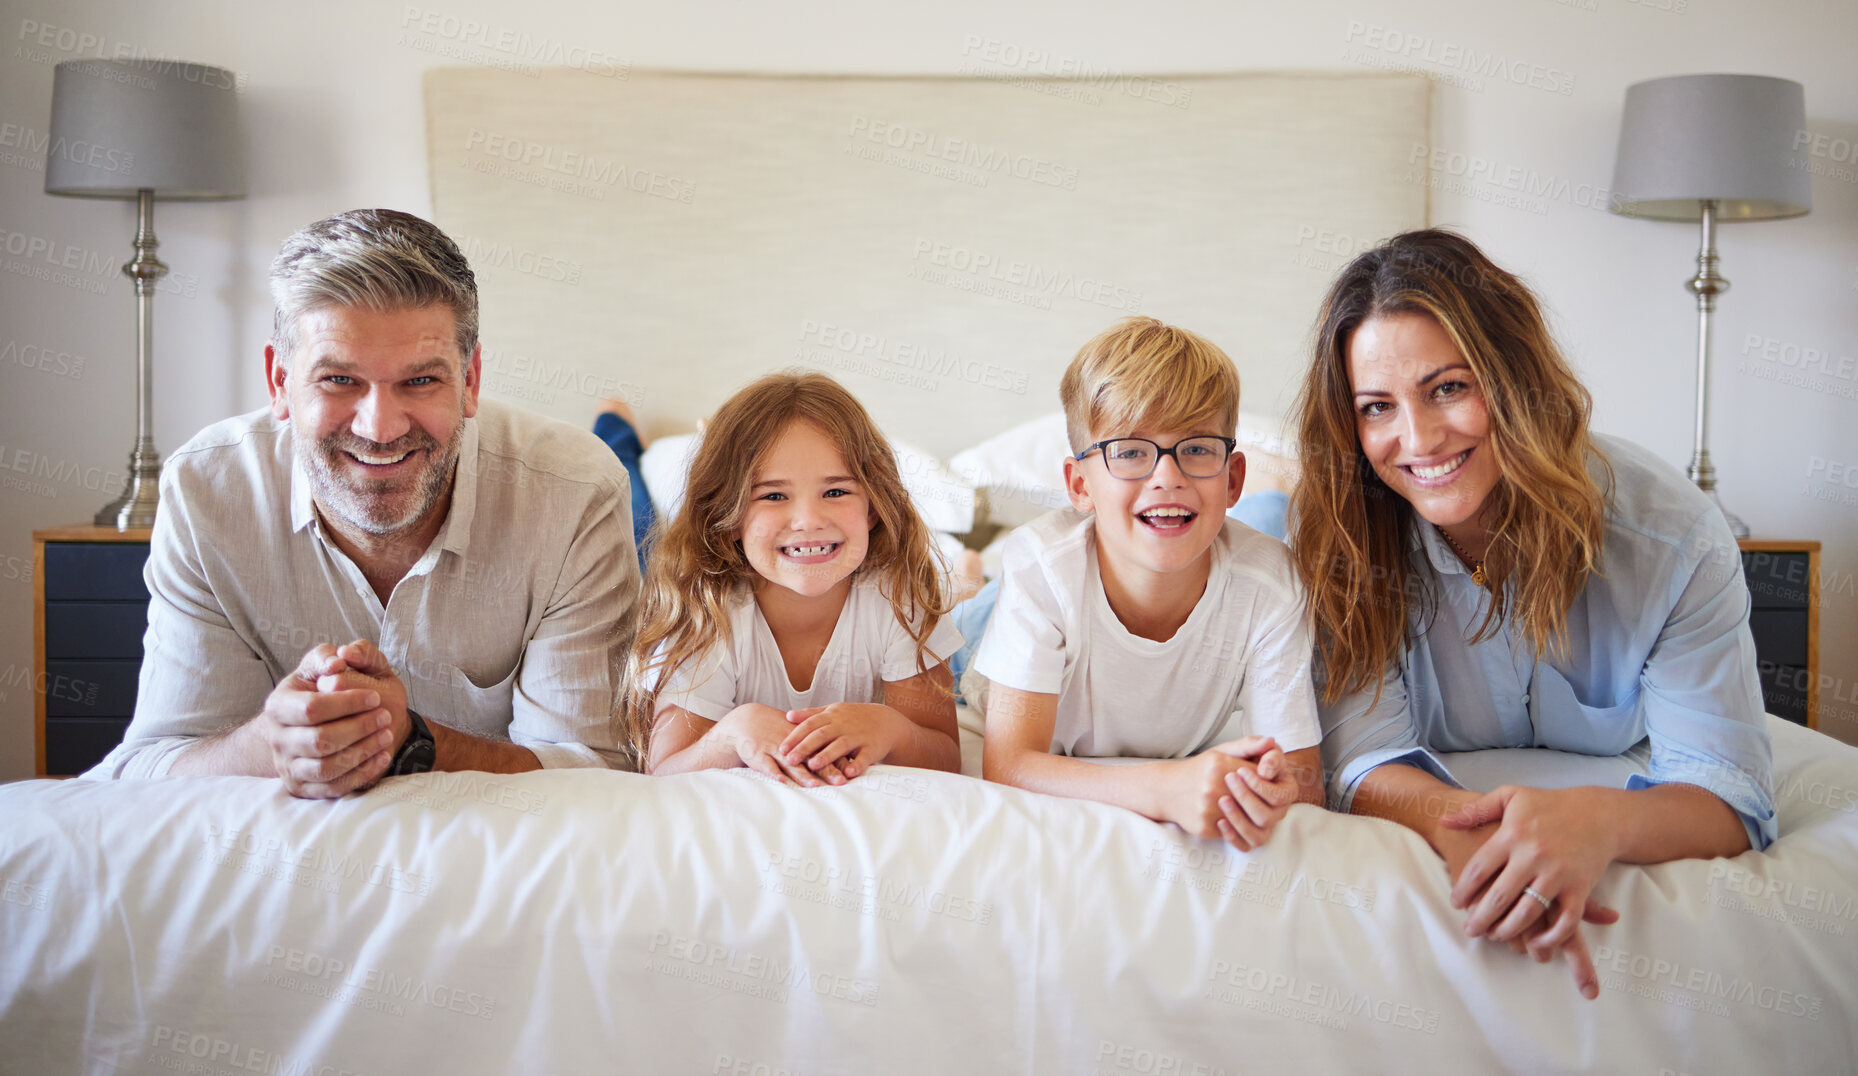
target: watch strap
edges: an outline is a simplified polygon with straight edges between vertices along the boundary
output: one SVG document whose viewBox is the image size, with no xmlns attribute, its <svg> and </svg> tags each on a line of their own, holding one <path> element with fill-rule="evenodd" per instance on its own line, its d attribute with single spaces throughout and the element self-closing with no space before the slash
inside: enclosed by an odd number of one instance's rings
<svg viewBox="0 0 1858 1076">
<path fill-rule="evenodd" d="M 385 776 L 396 776 L 429 772 L 433 769 L 436 759 L 436 742 L 426 721 L 418 714 L 409 708 L 407 712 L 411 725 L 409 734 L 400 746 L 386 772 Z"/>
</svg>

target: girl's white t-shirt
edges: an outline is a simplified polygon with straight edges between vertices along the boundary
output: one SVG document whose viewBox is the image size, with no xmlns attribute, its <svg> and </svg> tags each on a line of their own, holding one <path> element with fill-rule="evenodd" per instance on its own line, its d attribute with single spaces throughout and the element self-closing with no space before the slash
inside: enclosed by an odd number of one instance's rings
<svg viewBox="0 0 1858 1076">
<path fill-rule="evenodd" d="M 757 702 L 784 711 L 841 703 L 882 702 L 884 682 L 904 681 L 919 674 L 916 643 L 900 623 L 876 579 L 855 577 L 845 604 L 807 690 L 794 689 L 771 629 L 750 593 L 743 593 L 730 608 L 731 637 L 727 646 L 718 645 L 691 660 L 670 677 L 656 698 L 656 712 L 675 705 L 704 720 L 719 721 L 738 705 Z M 962 646 L 962 638 L 951 617 L 944 614 L 930 634 L 923 665 L 932 670 Z"/>
<path fill-rule="evenodd" d="M 1027 692 L 1059 695 L 1051 751 L 1079 757 L 1180 758 L 1244 735 L 1272 736 L 1285 752 L 1315 746 L 1321 739 L 1311 678 L 1311 650 L 1300 587 L 1285 545 L 1229 518 L 1211 547 L 1212 561 L 1205 591 L 1186 622 L 1169 640 L 1158 642 L 1129 633 L 1111 609 L 1101 583 L 1093 517 L 1062 509 L 1025 525 L 1005 542 L 1000 598 L 975 659 L 974 671 L 992 682 Z"/>
</svg>

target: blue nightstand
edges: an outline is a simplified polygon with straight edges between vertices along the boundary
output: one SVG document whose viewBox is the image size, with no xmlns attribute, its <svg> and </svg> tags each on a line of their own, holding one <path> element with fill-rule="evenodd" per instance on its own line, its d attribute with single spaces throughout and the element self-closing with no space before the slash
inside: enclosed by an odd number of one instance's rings
<svg viewBox="0 0 1858 1076">
<path fill-rule="evenodd" d="M 91 767 L 121 741 L 134 712 L 149 597 L 141 572 L 149 554 L 150 529 L 118 531 L 113 528 L 82 525 L 35 532 L 35 728 L 36 772 L 42 776 L 78 775 Z"/>
<path fill-rule="evenodd" d="M 1819 559 L 1821 544 L 1815 541 L 1743 540 L 1738 543 L 1751 596 L 1750 628 L 1754 637 L 1764 701 L 1770 713 L 1818 729 L 1818 681 L 1817 658 Z"/>
</svg>

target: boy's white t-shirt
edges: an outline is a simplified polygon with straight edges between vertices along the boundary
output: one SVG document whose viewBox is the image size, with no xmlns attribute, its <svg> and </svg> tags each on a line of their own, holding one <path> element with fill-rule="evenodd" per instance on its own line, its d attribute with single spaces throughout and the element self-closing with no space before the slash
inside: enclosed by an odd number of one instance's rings
<svg viewBox="0 0 1858 1076">
<path fill-rule="evenodd" d="M 897 620 L 876 579 L 856 578 L 807 691 L 793 688 L 774 637 L 751 594 L 743 592 L 730 608 L 731 637 L 727 646 L 718 645 L 692 659 L 672 675 L 656 698 L 655 711 L 676 705 L 705 720 L 719 721 L 738 705 L 754 702 L 787 711 L 842 702 L 863 703 L 882 701 L 884 682 L 903 681 L 919 674 L 916 643 Z M 942 616 L 929 637 L 924 663 L 931 670 L 961 647 L 963 639 L 949 616 Z"/>
<path fill-rule="evenodd" d="M 995 683 L 1022 691 L 1059 695 L 1051 751 L 1081 757 L 1178 758 L 1244 735 L 1272 736 L 1285 752 L 1318 745 L 1321 739 L 1311 678 L 1311 650 L 1300 587 L 1285 545 L 1230 518 L 1211 547 L 1212 561 L 1206 589 L 1185 624 L 1165 643 L 1130 634 L 1112 611 L 1101 583 L 1093 517 L 1063 508 L 1025 525 L 1003 545 L 1000 597 L 974 662 L 975 672 Z"/>
</svg>

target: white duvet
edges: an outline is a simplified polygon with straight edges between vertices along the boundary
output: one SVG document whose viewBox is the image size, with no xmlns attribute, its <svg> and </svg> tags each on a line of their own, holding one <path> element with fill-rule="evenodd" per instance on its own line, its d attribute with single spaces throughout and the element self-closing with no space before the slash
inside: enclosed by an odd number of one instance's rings
<svg viewBox="0 0 1858 1076">
<path fill-rule="evenodd" d="M 842 789 L 792 791 L 741 771 L 662 779 L 585 771 L 408 777 L 334 804 L 290 801 L 273 781 L 228 778 L 116 783 L 32 782 L 0 787 L 0 1069 L 6 1072 L 401 1073 L 549 1072 L 738 1073 L 988 1072 L 1190 1074 L 1371 1071 L 1852 1072 L 1858 1063 L 1852 1020 L 1858 965 L 1858 750 L 1772 720 L 1781 839 L 1766 855 L 1612 869 L 1597 894 L 1623 913 L 1619 926 L 1591 929 L 1604 987 L 1597 1003 L 1581 1000 L 1565 971 L 1462 936 L 1441 865 L 1417 837 L 1390 824 L 1295 807 L 1266 850 L 1243 856 L 1115 809 L 1016 792 L 958 776 L 884 767 Z M 1523 755 L 1540 772 L 1545 752 L 1495 752 L 1457 759 L 1456 773 L 1492 784 Z"/>
</svg>

